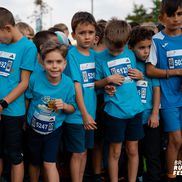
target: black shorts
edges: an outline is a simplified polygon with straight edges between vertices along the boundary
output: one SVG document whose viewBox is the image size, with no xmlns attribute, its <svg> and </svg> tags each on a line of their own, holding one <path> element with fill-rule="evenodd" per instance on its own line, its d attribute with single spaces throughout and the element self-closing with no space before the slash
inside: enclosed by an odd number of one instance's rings
<svg viewBox="0 0 182 182">
<path fill-rule="evenodd" d="M 144 135 L 142 120 L 141 118 L 142 114 L 143 113 L 136 114 L 133 118 L 127 119 L 123 119 L 117 118 L 108 114 L 105 111 L 104 114 L 104 118 L 103 123 L 105 131 L 105 133 L 104 131 L 106 141 L 107 141 L 110 143 L 120 143 L 124 141 L 136 141 L 141 139 Z"/>
<path fill-rule="evenodd" d="M 23 128 L 23 124 L 25 120 L 25 116 L 11 116 L 1 115 L 0 134 L 0 157 L 2 157 L 4 153 L 7 156 L 12 164 L 16 164 L 14 165 L 21 163 L 23 160 L 23 147 L 22 142 Z"/>
<path fill-rule="evenodd" d="M 28 159 L 31 164 L 35 166 L 39 166 L 42 165 L 43 162 L 46 162 L 55 163 L 57 159 L 58 151 L 61 138 L 62 131 L 62 127 L 57 128 L 56 130 L 51 133 L 46 135 L 42 135 L 38 133 L 37 133 L 30 127 L 28 127 L 27 130 L 27 139 Z"/>
</svg>

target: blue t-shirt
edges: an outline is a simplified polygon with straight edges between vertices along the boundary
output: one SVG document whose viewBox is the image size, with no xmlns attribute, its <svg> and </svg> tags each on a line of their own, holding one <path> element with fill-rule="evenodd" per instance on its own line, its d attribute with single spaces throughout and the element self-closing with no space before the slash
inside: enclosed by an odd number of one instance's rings
<svg viewBox="0 0 182 182">
<path fill-rule="evenodd" d="M 110 115 L 118 118 L 125 119 L 131 118 L 133 117 L 138 113 L 142 112 L 143 110 L 143 106 L 137 91 L 136 82 L 129 77 L 128 74 L 128 69 L 132 68 L 136 68 L 136 62 L 135 57 L 132 51 L 130 51 L 126 46 L 123 51 L 123 52 L 116 56 L 112 56 L 109 52 L 110 51 L 106 50 L 96 55 L 96 80 L 99 80 L 107 77 L 111 75 L 116 73 L 120 74 L 125 77 L 125 81 L 124 82 L 121 86 L 116 86 L 116 91 L 114 96 L 109 96 L 108 94 L 104 94 L 105 107 L 104 110 Z"/>
<path fill-rule="evenodd" d="M 141 61 L 142 60 L 137 60 L 137 64 L 136 68 L 143 73 L 144 79 L 145 80 L 139 80 L 135 83 L 137 83 L 137 89 L 142 102 L 144 107 L 144 110 L 142 118 L 142 123 L 145 124 L 148 122 L 148 119 L 151 114 L 153 107 L 153 87 L 159 87 L 160 85 L 159 80 L 154 78 L 149 77 L 146 75 L 145 66 L 145 62 Z"/>
<path fill-rule="evenodd" d="M 56 111 L 54 109 L 54 100 L 57 99 L 62 99 L 63 102 L 73 105 L 75 108 L 75 96 L 74 85 L 71 79 L 65 75 L 63 74 L 62 73 L 61 80 L 57 85 L 55 85 L 51 84 L 48 80 L 45 71 L 38 71 L 40 72 L 36 72 L 32 73 L 29 84 L 29 87 L 26 92 L 26 98 L 31 99 L 28 111 L 27 118 L 28 124 L 37 132 L 42 134 L 46 134 L 50 133 L 62 125 L 62 124 L 65 119 L 66 115 L 62 110 Z"/>
<path fill-rule="evenodd" d="M 144 79 L 145 80 L 138 80 L 137 83 L 137 89 L 140 96 L 141 100 L 144 105 L 144 109 L 146 110 L 147 109 L 152 109 L 153 107 L 153 87 L 159 87 L 160 85 L 159 80 L 155 78 L 148 77 L 146 74 L 145 67 L 145 62 L 138 60 L 137 59 L 137 64 L 136 68 L 143 73 Z"/>
<path fill-rule="evenodd" d="M 92 116 L 93 119 L 95 119 L 96 105 L 96 94 L 94 86 L 95 76 L 95 55 L 93 50 L 90 50 L 90 55 L 86 56 L 82 54 L 78 51 L 76 47 L 72 47 L 69 51 L 67 57 L 67 67 L 65 73 L 75 82 L 79 82 L 81 85 L 83 95 L 84 103 L 88 113 Z M 66 118 L 66 122 L 69 123 L 83 124 L 83 122 L 81 114 L 78 108 L 77 108 L 75 112 L 71 114 Z"/>
<path fill-rule="evenodd" d="M 168 69 L 174 69 L 179 68 L 177 69 L 182 69 L 182 33 L 180 36 L 176 36 L 172 37 L 167 35 L 163 32 L 162 31 L 154 35 L 150 53 L 149 57 L 147 61 L 148 62 L 156 66 L 157 68 L 165 70 Z M 181 92 L 182 78 L 180 77 L 171 77 L 167 79 L 164 79 L 166 78 L 160 79 L 161 95 L 161 109 L 166 108 L 181 107 L 182 105 L 182 90 Z"/>
<path fill-rule="evenodd" d="M 21 70 L 24 70 L 33 71 L 34 69 L 35 64 L 37 56 L 37 51 L 35 45 L 25 37 L 22 37 L 20 40 L 15 43 L 7 45 L 8 44 L 0 44 L 0 89 L 1 87 L 0 95 L 0 99 L 2 99 L 8 95 L 13 89 L 17 87 L 21 80 Z M 11 116 L 20 116 L 25 114 L 25 107 L 24 92 L 23 94 L 19 96 L 16 100 L 9 104 L 8 108 L 4 109 L 1 114 Z"/>
</svg>

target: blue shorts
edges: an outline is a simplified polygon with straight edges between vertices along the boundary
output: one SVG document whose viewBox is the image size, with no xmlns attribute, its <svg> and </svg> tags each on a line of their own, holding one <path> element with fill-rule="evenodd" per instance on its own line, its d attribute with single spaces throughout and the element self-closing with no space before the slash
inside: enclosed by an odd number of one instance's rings
<svg viewBox="0 0 182 182">
<path fill-rule="evenodd" d="M 94 146 L 94 131 L 90 130 L 86 130 L 84 129 L 84 125 L 80 124 L 75 124 L 65 123 L 64 128 L 64 135 L 66 147 L 69 152 L 80 153 L 84 152 L 86 149 L 93 148 Z"/>
<path fill-rule="evenodd" d="M 166 132 L 170 132 L 177 131 L 182 129 L 182 107 L 180 107 L 176 108 L 162 109 L 161 110 L 161 114 L 163 119 L 164 131 Z"/>
<path fill-rule="evenodd" d="M 64 138 L 67 151 L 76 153 L 81 153 L 85 151 L 85 130 L 83 125 L 81 124 L 76 124 L 64 123 L 64 129 L 63 127 L 64 136 L 63 136 Z"/>
<path fill-rule="evenodd" d="M 27 132 L 27 138 L 28 152 L 29 160 L 32 165 L 38 166 L 42 165 L 43 162 L 48 162 L 55 163 L 57 160 L 58 151 L 61 138 L 62 131 L 62 127 L 60 127 L 51 133 L 46 135 L 42 135 L 38 133 L 37 133 L 30 127 L 28 127 Z"/>
<path fill-rule="evenodd" d="M 13 116 L 1 115 L 0 134 L 0 157 L 2 157 L 4 153 L 6 155 L 10 161 L 10 163 L 15 165 L 20 164 L 23 160 L 23 144 L 22 146 L 23 140 L 23 124 L 25 120 L 25 116 Z"/>
<path fill-rule="evenodd" d="M 105 130 L 105 137 L 108 142 L 113 143 L 120 143 L 124 141 L 136 141 L 141 139 L 144 135 L 142 120 L 142 113 L 136 114 L 134 118 L 128 119 L 123 119 L 117 118 L 107 114 L 108 113 L 104 112 L 104 116 L 103 123 Z"/>
</svg>

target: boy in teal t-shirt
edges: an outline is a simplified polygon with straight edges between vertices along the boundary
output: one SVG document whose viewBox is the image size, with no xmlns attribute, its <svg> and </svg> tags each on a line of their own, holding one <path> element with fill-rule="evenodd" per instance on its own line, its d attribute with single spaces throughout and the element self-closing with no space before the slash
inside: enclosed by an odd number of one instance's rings
<svg viewBox="0 0 182 182">
<path fill-rule="evenodd" d="M 143 175 L 143 181 L 146 182 L 160 181 L 161 170 L 160 153 L 160 139 L 159 116 L 160 94 L 160 88 L 159 79 L 151 78 L 146 75 L 145 62 L 149 55 L 152 39 L 154 32 L 143 27 L 137 27 L 132 30 L 128 44 L 135 54 L 137 61 L 136 67 L 143 75 L 142 79 L 138 78 L 135 73 L 137 71 L 133 69 L 129 70 L 129 74 L 133 79 L 137 80 L 137 88 L 142 102 L 144 106 L 144 110 L 142 116 L 142 121 L 143 123 L 145 136 L 141 141 L 141 148 L 140 152 L 141 162 L 143 162 L 143 155 L 146 159 L 146 165 L 147 169 L 146 174 Z"/>
<path fill-rule="evenodd" d="M 22 128 L 24 120 L 25 110 L 25 106 L 24 93 L 28 85 L 30 75 L 34 68 L 35 63 L 37 54 L 36 48 L 34 44 L 25 37 L 22 36 L 22 35 L 16 27 L 14 17 L 10 11 L 0 6 L 0 89 L 1 87 L 0 96 L 0 114 L 1 118 L 0 127 L 0 141 L 5 142 L 0 144 L 0 166 L 2 163 L 3 151 L 6 151 L 11 164 L 11 181 L 17 181 L 22 182 L 24 174 L 23 156 L 22 137 Z M 0 177 L 2 172 L 0 167 Z M 1 147 L 4 146 L 5 150 Z"/>
<path fill-rule="evenodd" d="M 95 34 L 96 22 L 94 18 L 90 13 L 86 12 L 77 12 L 73 17 L 71 22 L 72 28 L 72 37 L 76 40 L 77 44 L 69 50 L 67 58 L 68 62 L 66 72 L 71 78 L 74 82 L 76 95 L 76 102 L 78 106 L 75 112 L 67 117 L 65 121 L 66 135 L 66 142 L 67 150 L 72 153 L 70 164 L 71 172 L 71 177 L 73 182 L 77 182 L 82 181 L 86 163 L 87 151 L 88 148 L 93 148 L 94 144 L 94 129 L 96 129 L 95 117 L 96 105 L 96 96 L 94 84 L 95 78 L 95 58 L 93 50 L 90 49 L 95 39 Z"/>
<path fill-rule="evenodd" d="M 59 181 L 59 177 L 56 165 L 58 150 L 60 142 L 61 130 L 62 130 L 61 126 L 67 115 L 75 111 L 75 96 L 74 85 L 71 79 L 62 73 L 66 65 L 66 61 L 65 59 L 67 51 L 67 46 L 54 41 L 48 41 L 42 45 L 40 55 L 42 60 L 42 64 L 44 69 L 33 73 L 30 78 L 29 87 L 26 93 L 26 98 L 30 100 L 30 102 L 27 114 L 28 129 L 27 132 L 27 141 L 29 157 L 30 161 L 30 165 L 29 169 L 31 181 L 38 181 L 39 177 L 40 167 L 43 163 L 44 170 L 47 177 L 48 181 Z"/>
<path fill-rule="evenodd" d="M 96 61 L 96 80 L 97 80 L 95 84 L 97 88 L 102 88 L 109 84 L 116 86 L 116 91 L 114 95 L 110 95 L 104 94 L 104 101 L 105 103 L 103 124 L 105 128 L 105 137 L 109 144 L 108 165 L 110 180 L 113 181 L 118 181 L 118 163 L 121 152 L 122 143 L 126 140 L 126 146 L 128 157 L 128 181 L 134 182 L 136 179 L 138 167 L 138 140 L 143 137 L 143 129 L 141 117 L 141 114 L 143 110 L 143 106 L 140 100 L 137 90 L 136 84 L 134 80 L 129 77 L 128 73 L 129 69 L 136 68 L 136 62 L 134 54 L 125 46 L 129 37 L 130 31 L 130 26 L 124 21 L 116 19 L 111 19 L 107 24 L 105 30 L 105 44 L 107 49 L 99 54 L 97 54 Z"/>
</svg>

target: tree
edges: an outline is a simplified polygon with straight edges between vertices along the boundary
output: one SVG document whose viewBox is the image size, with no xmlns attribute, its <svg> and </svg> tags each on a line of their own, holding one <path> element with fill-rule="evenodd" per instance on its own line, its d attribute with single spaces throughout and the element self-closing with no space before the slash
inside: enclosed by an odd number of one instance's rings
<svg viewBox="0 0 182 182">
<path fill-rule="evenodd" d="M 151 22 L 149 21 L 156 23 L 158 22 L 159 10 L 160 12 L 160 6 L 161 0 L 152 0 L 153 4 L 153 7 L 149 9 L 151 9 L 151 10 L 148 14 L 147 10 L 143 7 L 145 6 L 141 5 L 134 4 L 134 6 L 133 10 L 132 15 L 129 14 L 126 18 L 126 20 L 133 22 L 141 23 L 146 22 Z"/>
<path fill-rule="evenodd" d="M 153 0 L 153 4 L 154 8 L 153 6 L 151 14 L 152 16 L 152 20 L 155 24 L 156 23 L 158 22 L 158 18 L 160 9 L 161 0 Z"/>
<path fill-rule="evenodd" d="M 130 13 L 126 18 L 126 20 L 133 22 L 141 23 L 146 22 L 147 22 L 151 21 L 151 17 L 152 18 L 150 14 L 147 14 L 147 10 L 145 9 L 143 5 L 138 5 L 134 3 L 134 8 L 132 14 L 133 12 L 132 16 Z"/>
</svg>

